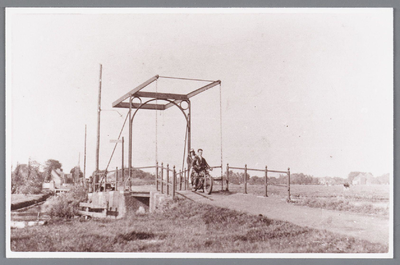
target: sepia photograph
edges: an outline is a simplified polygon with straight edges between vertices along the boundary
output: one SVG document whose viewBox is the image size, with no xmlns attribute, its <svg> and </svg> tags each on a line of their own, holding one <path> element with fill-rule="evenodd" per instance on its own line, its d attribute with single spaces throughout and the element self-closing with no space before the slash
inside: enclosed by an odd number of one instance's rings
<svg viewBox="0 0 400 265">
<path fill-rule="evenodd" d="M 394 86 L 393 8 L 9 8 L 5 8 L 6 84 L 6 258 L 279 258 L 393 258 Z"/>
</svg>

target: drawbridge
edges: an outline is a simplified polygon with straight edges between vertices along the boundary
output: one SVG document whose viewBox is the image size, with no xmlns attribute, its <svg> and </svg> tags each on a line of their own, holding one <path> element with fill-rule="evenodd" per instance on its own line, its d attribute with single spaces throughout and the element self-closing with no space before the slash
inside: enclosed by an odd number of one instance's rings
<svg viewBox="0 0 400 265">
<path fill-rule="evenodd" d="M 219 86 L 220 104 L 220 126 L 221 148 L 221 159 L 220 164 L 210 168 L 221 168 L 221 173 L 220 177 L 213 178 L 214 181 L 219 181 L 221 185 L 220 191 L 229 191 L 230 173 L 231 169 L 244 170 L 243 178 L 244 188 L 244 193 L 247 194 L 247 182 L 249 178 L 248 171 L 256 171 L 263 172 L 265 181 L 265 191 L 264 196 L 267 197 L 268 177 L 268 172 L 287 174 L 287 183 L 288 201 L 290 201 L 290 169 L 283 171 L 271 170 L 266 167 L 263 169 L 253 169 L 245 167 L 233 167 L 226 164 L 226 175 L 223 174 L 222 133 L 221 88 L 221 80 L 211 80 L 171 77 L 155 75 L 117 99 L 112 104 L 113 108 L 119 108 L 128 109 L 128 111 L 123 124 L 109 161 L 105 170 L 98 170 L 98 160 L 96 171 L 93 176 L 89 181 L 89 191 L 98 203 L 89 202 L 83 205 L 87 212 L 91 209 L 100 209 L 103 214 L 108 212 L 113 216 L 118 216 L 118 207 L 122 207 L 127 200 L 127 196 L 130 198 L 135 197 L 138 202 L 136 205 L 147 206 L 150 210 L 155 204 L 150 201 L 158 201 L 158 196 L 156 193 L 163 195 L 175 197 L 178 191 L 191 190 L 189 178 L 189 164 L 184 168 L 186 153 L 187 155 L 192 147 L 191 139 L 192 133 L 191 125 L 192 121 L 191 113 L 192 109 L 191 98 L 214 87 Z M 185 146 L 183 153 L 183 162 L 182 169 L 178 170 L 175 166 L 165 165 L 156 161 L 155 165 L 140 167 L 132 167 L 132 141 L 133 121 L 139 110 L 146 110 L 165 111 L 173 107 L 179 108 L 186 121 Z M 189 81 L 200 81 L 208 83 L 187 93 L 183 94 L 164 92 L 158 92 L 157 87 L 158 80 L 164 78 Z M 122 132 L 128 121 L 128 174 L 125 174 L 124 157 L 122 154 L 121 170 L 108 170 L 111 161 L 118 143 L 122 142 L 122 153 L 124 154 L 124 138 L 121 139 Z M 135 170 L 141 170 L 143 169 L 155 169 L 155 177 L 151 191 L 137 191 L 138 186 L 133 188 L 131 181 Z M 143 91 L 145 88 L 156 81 L 156 92 Z M 98 195 L 104 191 L 119 192 L 125 195 Z M 110 174 L 114 175 L 111 181 Z M 112 201 L 113 206 L 109 206 Z"/>
</svg>

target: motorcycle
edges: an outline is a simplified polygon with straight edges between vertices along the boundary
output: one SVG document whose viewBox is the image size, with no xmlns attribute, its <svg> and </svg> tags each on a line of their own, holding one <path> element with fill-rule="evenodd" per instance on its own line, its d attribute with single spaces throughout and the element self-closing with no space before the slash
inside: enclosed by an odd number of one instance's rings
<svg viewBox="0 0 400 265">
<path fill-rule="evenodd" d="M 205 174 L 200 177 L 199 177 L 197 185 L 194 190 L 195 191 L 200 190 L 204 190 L 202 191 L 208 194 L 208 195 L 212 193 L 213 183 L 214 181 L 208 170 L 205 170 Z"/>
</svg>

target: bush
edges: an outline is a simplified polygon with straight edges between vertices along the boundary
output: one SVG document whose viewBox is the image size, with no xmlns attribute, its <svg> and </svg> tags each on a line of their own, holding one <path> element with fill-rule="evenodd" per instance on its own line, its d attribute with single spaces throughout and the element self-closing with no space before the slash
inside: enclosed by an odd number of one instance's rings
<svg viewBox="0 0 400 265">
<path fill-rule="evenodd" d="M 87 193 L 84 188 L 85 187 L 79 186 L 74 186 L 70 191 L 64 194 L 65 195 L 67 196 L 69 200 L 76 201 L 78 205 L 80 201 L 81 202 L 87 201 L 88 198 Z"/>
<path fill-rule="evenodd" d="M 87 201 L 87 194 L 83 187 L 79 186 L 75 186 L 69 192 L 59 195 L 61 196 L 54 197 L 49 201 L 48 208 L 49 215 L 52 217 L 69 218 L 73 218 L 78 213 L 79 203 L 82 202 Z"/>
</svg>

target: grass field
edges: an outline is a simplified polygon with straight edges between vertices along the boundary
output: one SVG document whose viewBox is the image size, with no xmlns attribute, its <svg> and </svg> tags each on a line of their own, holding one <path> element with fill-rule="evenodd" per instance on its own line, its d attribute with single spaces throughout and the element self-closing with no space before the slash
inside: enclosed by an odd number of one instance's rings
<svg viewBox="0 0 400 265">
<path fill-rule="evenodd" d="M 389 207 L 390 185 L 374 185 L 368 186 L 366 185 L 352 186 L 348 189 L 344 189 L 343 185 L 324 186 L 326 185 L 291 185 L 290 190 L 291 196 L 291 200 L 297 205 L 334 210 L 347 211 L 364 214 L 382 216 L 387 217 L 389 214 Z M 270 185 L 268 188 L 268 196 L 279 196 L 283 198 L 287 198 L 288 194 L 286 186 L 278 186 Z M 264 195 L 265 189 L 264 185 L 248 185 L 247 190 L 249 194 Z M 235 192 L 244 192 L 244 185 L 234 185 L 230 184 L 229 187 L 230 191 Z"/>
<path fill-rule="evenodd" d="M 209 205 L 195 203 L 188 200 L 178 200 L 168 203 L 163 211 L 141 215 L 129 216 L 121 220 L 93 220 L 74 219 L 70 220 L 60 219 L 50 221 L 47 225 L 11 230 L 11 251 L 70 252 L 205 252 L 240 253 L 383 253 L 388 251 L 386 246 L 336 234 L 325 231 L 301 227 L 287 222 L 271 220 L 264 216 L 254 216 L 239 212 Z"/>
</svg>

